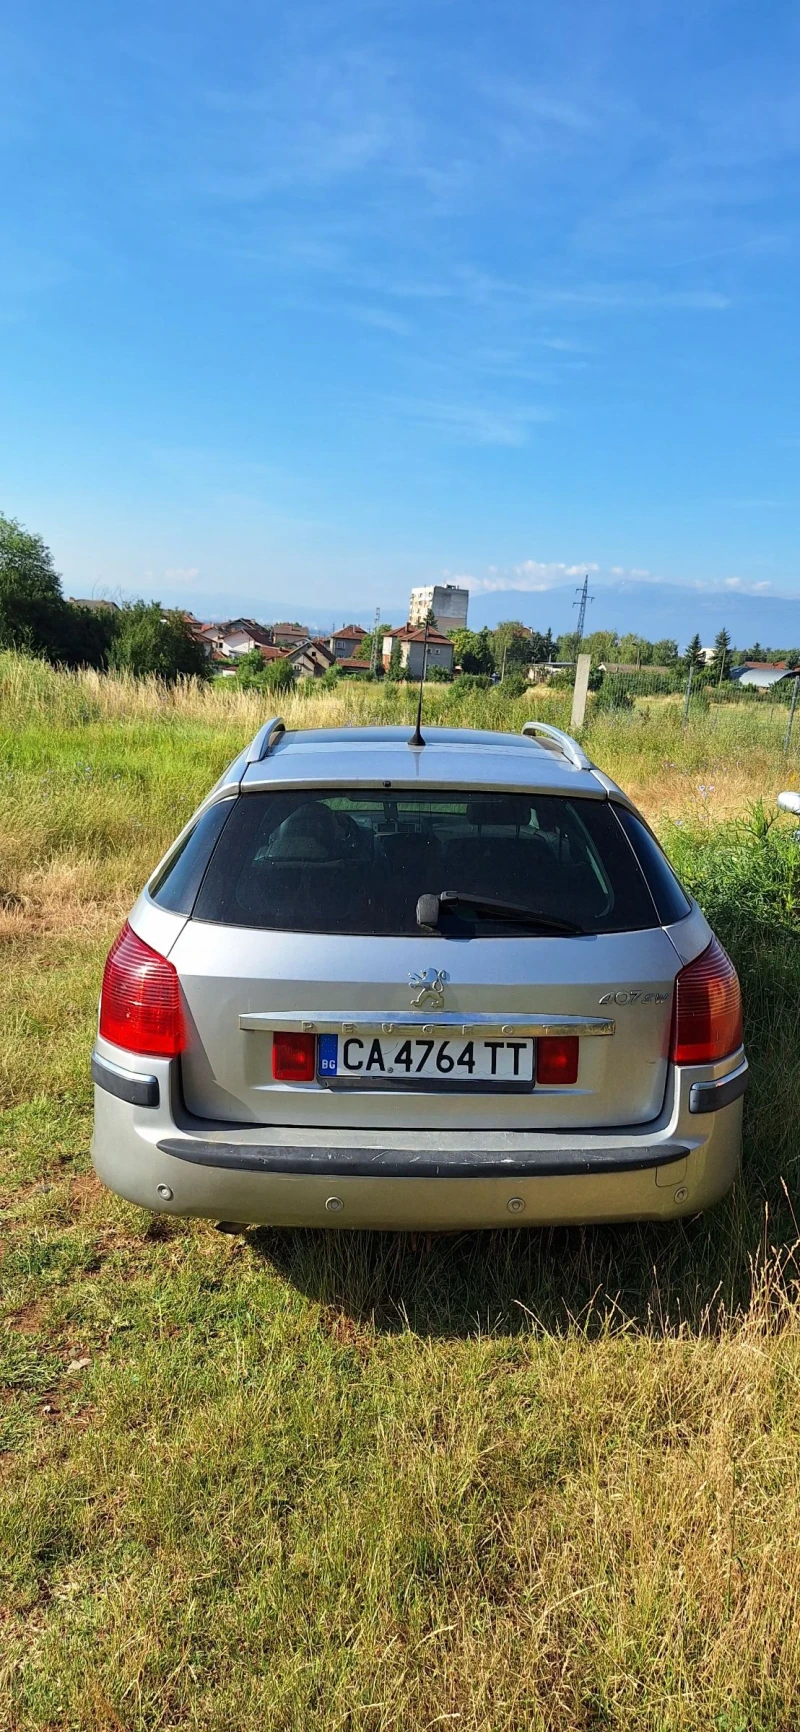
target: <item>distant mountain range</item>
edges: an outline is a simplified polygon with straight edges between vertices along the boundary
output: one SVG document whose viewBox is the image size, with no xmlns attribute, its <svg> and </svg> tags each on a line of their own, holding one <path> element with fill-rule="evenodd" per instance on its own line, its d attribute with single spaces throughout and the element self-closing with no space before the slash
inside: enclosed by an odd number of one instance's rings
<svg viewBox="0 0 800 1732">
<path fill-rule="evenodd" d="M 723 625 L 729 632 L 733 646 L 744 649 L 758 641 L 765 646 L 789 648 L 800 646 L 800 598 L 750 594 L 736 590 L 697 589 L 687 586 L 627 581 L 612 584 L 598 583 L 589 588 L 595 599 L 587 608 L 586 631 L 615 630 L 621 635 L 631 631 L 652 641 L 668 637 L 676 638 L 682 650 L 696 631 L 705 645 L 710 645 Z M 499 620 L 515 618 L 539 631 L 551 627 L 556 636 L 576 628 L 575 588 L 567 585 L 537 592 L 508 589 L 470 596 L 469 627 L 495 626 Z"/>
</svg>

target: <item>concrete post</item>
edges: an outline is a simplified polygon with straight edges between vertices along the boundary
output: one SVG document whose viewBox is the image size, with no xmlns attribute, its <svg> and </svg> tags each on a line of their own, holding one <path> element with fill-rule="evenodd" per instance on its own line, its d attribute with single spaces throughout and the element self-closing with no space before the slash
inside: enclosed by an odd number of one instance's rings
<svg viewBox="0 0 800 1732">
<path fill-rule="evenodd" d="M 788 755 L 790 748 L 794 721 L 798 698 L 798 691 L 800 687 L 800 676 L 795 676 L 793 684 L 790 711 L 785 735 L 783 748 L 784 756 Z"/>
<path fill-rule="evenodd" d="M 580 654 L 577 659 L 575 680 L 574 684 L 571 720 L 571 728 L 574 733 L 583 727 L 586 709 L 589 679 L 591 667 L 591 656 L 587 654 Z"/>
</svg>

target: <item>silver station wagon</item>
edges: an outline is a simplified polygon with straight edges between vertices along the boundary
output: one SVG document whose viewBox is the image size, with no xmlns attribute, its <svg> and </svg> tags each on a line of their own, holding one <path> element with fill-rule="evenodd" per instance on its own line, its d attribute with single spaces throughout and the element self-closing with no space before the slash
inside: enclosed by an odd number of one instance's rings
<svg viewBox="0 0 800 1732">
<path fill-rule="evenodd" d="M 685 895 L 652 833 L 624 794 L 564 732 L 534 721 L 519 735 L 430 728 L 423 739 L 400 727 L 289 732 L 275 717 L 223 775 L 152 876 L 107 958 L 92 1069 L 95 1086 L 94 1165 L 107 1186 L 147 1209 L 241 1223 L 424 1229 L 670 1218 L 702 1210 L 726 1193 L 738 1171 L 746 1073 L 738 976 L 697 905 Z"/>
</svg>

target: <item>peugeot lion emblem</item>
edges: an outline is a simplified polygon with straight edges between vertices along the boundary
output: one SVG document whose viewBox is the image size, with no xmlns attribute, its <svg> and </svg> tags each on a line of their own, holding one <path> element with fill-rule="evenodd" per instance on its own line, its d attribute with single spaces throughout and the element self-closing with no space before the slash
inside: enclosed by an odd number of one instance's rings
<svg viewBox="0 0 800 1732">
<path fill-rule="evenodd" d="M 414 1009 L 429 1002 L 436 1008 L 442 1008 L 444 1001 L 444 990 L 449 977 L 446 971 L 429 967 L 419 972 L 409 974 L 408 979 L 410 986 L 420 989 L 411 999 L 411 1005 Z"/>
</svg>

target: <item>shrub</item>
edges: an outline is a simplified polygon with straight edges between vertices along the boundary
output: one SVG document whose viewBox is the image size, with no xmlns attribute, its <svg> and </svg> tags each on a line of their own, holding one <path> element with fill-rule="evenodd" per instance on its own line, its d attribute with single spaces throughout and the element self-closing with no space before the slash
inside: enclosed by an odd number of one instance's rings
<svg viewBox="0 0 800 1732">
<path fill-rule="evenodd" d="M 265 669 L 264 682 L 267 689 L 278 692 L 292 690 L 296 682 L 295 670 L 288 659 L 283 658 L 267 663 Z"/>
<path fill-rule="evenodd" d="M 121 610 L 109 658 L 112 667 L 139 677 L 154 676 L 172 685 L 181 677 L 209 678 L 211 671 L 204 646 L 193 636 L 182 613 L 177 610 L 163 610 L 158 602 L 147 603 L 139 601 Z"/>
<path fill-rule="evenodd" d="M 529 689 L 529 682 L 523 673 L 513 672 L 506 675 L 501 681 L 498 689 L 503 696 L 513 699 L 522 697 Z"/>
<path fill-rule="evenodd" d="M 452 690 L 457 693 L 465 693 L 476 690 L 488 690 L 492 684 L 490 676 L 484 673 L 461 673 L 454 678 Z"/>
<path fill-rule="evenodd" d="M 604 677 L 596 696 L 595 705 L 596 711 L 617 710 L 629 710 L 633 708 L 633 699 L 624 676 L 612 675 Z"/>
</svg>

